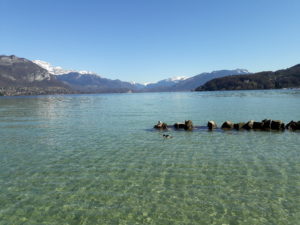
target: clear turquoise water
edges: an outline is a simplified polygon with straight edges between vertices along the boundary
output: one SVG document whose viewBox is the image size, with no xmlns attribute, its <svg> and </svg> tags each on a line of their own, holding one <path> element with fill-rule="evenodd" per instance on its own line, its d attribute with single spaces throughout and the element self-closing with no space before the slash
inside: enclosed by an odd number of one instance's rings
<svg viewBox="0 0 300 225">
<path fill-rule="evenodd" d="M 207 121 L 213 119 L 220 125 L 225 120 L 239 121 L 260 120 L 265 118 L 280 119 L 286 122 L 292 120 L 300 120 L 300 90 L 280 90 L 275 91 L 204 92 L 200 93 L 160 93 L 84 95 L 0 98 L 0 224 L 163 224 L 231 224 L 277 224 L 290 225 L 300 224 L 300 132 L 250 132 L 220 131 L 209 132 L 204 129 L 187 132 L 168 131 L 174 138 L 166 140 L 162 139 L 162 132 L 151 130 L 152 126 L 160 119 L 170 124 L 190 118 L 197 125 L 205 125 Z"/>
</svg>

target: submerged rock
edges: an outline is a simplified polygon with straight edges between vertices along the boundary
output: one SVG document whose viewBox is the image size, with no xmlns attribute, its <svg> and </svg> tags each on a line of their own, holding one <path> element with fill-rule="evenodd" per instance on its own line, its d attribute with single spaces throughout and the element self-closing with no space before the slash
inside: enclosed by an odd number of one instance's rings
<svg viewBox="0 0 300 225">
<path fill-rule="evenodd" d="M 212 121 L 208 121 L 207 126 L 210 130 L 217 128 L 217 126 L 216 122 L 211 120 Z"/>
<path fill-rule="evenodd" d="M 297 122 L 292 120 L 293 121 L 291 121 L 287 124 L 285 128 L 291 130 L 300 130 L 300 121 Z"/>
<path fill-rule="evenodd" d="M 238 130 L 243 129 L 243 128 L 245 124 L 244 122 L 239 122 L 241 123 L 235 123 L 234 125 L 234 129 Z"/>
<path fill-rule="evenodd" d="M 156 129 L 167 129 L 167 124 L 160 121 L 158 121 L 158 123 L 153 127 Z"/>
<path fill-rule="evenodd" d="M 184 123 L 178 122 L 174 124 L 174 128 L 176 129 L 180 129 L 191 130 L 193 129 L 193 124 L 191 120 L 186 120 Z"/>
<path fill-rule="evenodd" d="M 295 130 L 297 126 L 295 121 L 291 120 L 293 121 L 291 121 L 288 123 L 287 123 L 285 128 L 291 130 Z"/>
<path fill-rule="evenodd" d="M 232 121 L 226 121 L 222 124 L 221 128 L 224 129 L 233 129 L 239 130 L 244 129 L 249 130 L 253 129 L 254 130 L 282 130 L 286 129 L 293 130 L 300 130 L 300 121 L 296 122 L 297 121 L 290 121 L 285 127 L 285 123 L 284 123 L 280 120 L 275 120 L 265 119 L 260 122 L 257 122 L 253 120 L 251 120 L 246 123 L 242 122 L 234 124 Z M 193 130 L 194 126 L 193 127 L 193 122 L 190 120 L 185 120 L 185 122 L 178 122 L 173 125 L 175 129 Z M 167 124 L 160 121 L 158 121 L 158 123 L 153 127 L 156 129 L 168 129 L 168 128 Z M 207 126 L 209 130 L 216 129 L 217 125 L 215 121 L 211 120 L 207 122 Z"/>
<path fill-rule="evenodd" d="M 185 127 L 185 123 L 182 123 L 178 122 L 174 124 L 174 128 L 177 129 L 184 129 Z"/>
<path fill-rule="evenodd" d="M 265 118 L 262 122 L 262 129 L 267 130 L 271 129 L 271 124 L 272 120 L 266 119 Z"/>
<path fill-rule="evenodd" d="M 272 120 L 271 125 L 271 129 L 274 130 L 281 130 L 285 128 L 285 127 L 284 123 L 280 120 Z"/>
<path fill-rule="evenodd" d="M 254 122 L 253 125 L 253 129 L 262 129 L 263 125 L 263 122 Z"/>
<path fill-rule="evenodd" d="M 185 123 L 185 128 L 183 129 L 188 130 L 192 130 L 193 128 L 193 124 L 191 120 L 186 120 Z"/>
<path fill-rule="evenodd" d="M 221 128 L 224 129 L 232 129 L 234 126 L 233 122 L 229 121 L 225 121 L 222 125 Z"/>
<path fill-rule="evenodd" d="M 243 128 L 248 130 L 253 129 L 253 126 L 255 121 L 253 120 L 251 120 L 247 122 L 243 127 Z"/>
</svg>

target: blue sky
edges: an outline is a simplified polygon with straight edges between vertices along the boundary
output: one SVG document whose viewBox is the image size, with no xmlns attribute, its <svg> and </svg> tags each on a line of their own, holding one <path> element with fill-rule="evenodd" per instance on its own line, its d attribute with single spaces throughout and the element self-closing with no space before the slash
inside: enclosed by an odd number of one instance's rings
<svg viewBox="0 0 300 225">
<path fill-rule="evenodd" d="M 265 70 L 275 70 L 288 67 L 300 63 L 300 0 L 294 0 L 202 0 L 110 0 L 104 1 L 96 0 L 0 0 L 0 37 L 1 49 L 0 54 L 8 55 L 12 54 L 30 59 L 39 59 L 67 69 L 86 70 L 94 71 L 107 78 L 143 82 L 155 81 L 169 77 L 178 76 L 190 76 L 214 70 L 225 69 L 245 68 L 253 72 Z"/>
</svg>

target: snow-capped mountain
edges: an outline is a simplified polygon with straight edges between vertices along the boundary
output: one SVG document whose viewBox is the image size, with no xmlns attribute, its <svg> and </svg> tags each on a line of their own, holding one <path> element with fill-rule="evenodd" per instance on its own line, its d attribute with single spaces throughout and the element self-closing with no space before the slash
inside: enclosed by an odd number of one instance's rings
<svg viewBox="0 0 300 225">
<path fill-rule="evenodd" d="M 95 73 L 87 71 L 82 71 L 66 70 L 59 66 L 54 66 L 47 62 L 40 60 L 33 60 L 32 62 L 45 69 L 51 74 L 55 75 L 57 80 L 61 81 L 69 86 L 74 89 L 85 92 L 125 92 L 129 91 L 146 92 L 174 91 L 189 91 L 194 89 L 213 79 L 226 76 L 233 75 L 250 74 L 247 70 L 243 69 L 229 70 L 223 70 L 215 71 L 208 73 L 202 73 L 198 75 L 190 77 L 182 76 L 176 76 L 169 78 L 161 80 L 155 83 L 146 83 L 142 84 L 134 82 L 126 82 L 118 80 L 113 80 L 101 77 Z"/>
<path fill-rule="evenodd" d="M 165 79 L 164 81 L 172 82 L 177 83 L 183 80 L 185 80 L 189 78 L 190 77 L 184 76 L 176 76 L 174 77 Z"/>
<path fill-rule="evenodd" d="M 233 70 L 221 70 L 209 72 L 202 73 L 200 74 L 181 81 L 174 85 L 174 87 L 173 85 L 169 91 L 186 91 L 193 90 L 199 86 L 200 86 L 213 79 L 227 76 L 238 75 L 249 74 L 249 71 L 245 69 L 237 69 Z"/>
<path fill-rule="evenodd" d="M 155 83 L 149 83 L 145 85 L 146 90 L 147 89 L 150 89 L 152 91 L 162 91 L 162 90 L 173 86 L 178 83 L 187 79 L 189 78 L 185 76 L 176 76 L 174 77 L 169 78 L 162 80 L 161 80 Z"/>
<path fill-rule="evenodd" d="M 115 92 L 131 92 L 140 88 L 139 84 L 131 84 L 131 83 L 118 80 L 113 80 L 104 78 L 93 72 L 88 71 L 84 71 L 66 70 L 59 66 L 53 66 L 49 63 L 41 60 L 33 60 L 32 62 L 43 68 L 55 76 L 57 80 L 62 82 L 70 87 L 74 90 L 86 93 Z"/>
<path fill-rule="evenodd" d="M 45 69 L 39 66 L 31 61 L 27 59 L 18 57 L 14 55 L 6 56 L 8 55 L 0 55 L 0 88 L 3 95 L 31 95 L 44 94 L 67 93 L 71 93 L 73 92 L 68 86 L 61 82 L 57 80 L 55 76 L 51 74 Z"/>
<path fill-rule="evenodd" d="M 63 69 L 62 67 L 58 66 L 54 66 L 47 62 L 40 60 L 33 60 L 32 62 L 47 70 L 50 73 L 54 75 L 59 75 L 71 73 L 76 72 L 80 74 L 95 74 L 95 73 L 88 71 L 83 71 L 85 70 L 80 71 L 70 70 Z"/>
<path fill-rule="evenodd" d="M 237 69 L 235 70 L 237 74 L 249 74 L 249 71 L 245 69 Z"/>
<path fill-rule="evenodd" d="M 209 81 L 216 78 L 232 75 L 236 75 L 249 74 L 248 70 L 242 69 L 238 69 L 234 70 L 223 70 L 215 71 L 208 73 L 202 73 L 198 75 L 190 77 L 183 76 L 179 76 L 166 79 L 159 81 L 155 83 L 151 83 L 146 85 L 143 91 L 157 92 L 158 91 L 189 91 L 193 90 L 199 86 L 200 86 Z"/>
</svg>

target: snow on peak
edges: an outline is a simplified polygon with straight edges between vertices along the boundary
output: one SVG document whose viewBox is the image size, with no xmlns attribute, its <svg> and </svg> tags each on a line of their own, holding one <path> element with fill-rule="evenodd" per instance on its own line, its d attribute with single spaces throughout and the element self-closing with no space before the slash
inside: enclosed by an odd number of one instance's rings
<svg viewBox="0 0 300 225">
<path fill-rule="evenodd" d="M 80 71 L 75 71 L 83 75 L 86 74 L 97 74 L 95 73 L 90 71 L 82 70 Z"/>
<path fill-rule="evenodd" d="M 45 69 L 50 73 L 54 75 L 58 75 L 67 74 L 72 72 L 76 72 L 83 75 L 86 74 L 96 74 L 96 73 L 89 71 L 84 71 L 66 70 L 59 66 L 53 66 L 49 63 L 41 60 L 33 60 L 32 62 Z"/>
<path fill-rule="evenodd" d="M 247 73 L 245 74 L 249 73 L 249 71 L 245 69 L 236 69 L 236 71 L 240 74 L 244 74 Z"/>
<path fill-rule="evenodd" d="M 41 60 L 33 60 L 34 63 L 45 69 L 50 73 L 55 75 L 59 75 L 69 73 L 74 71 L 71 70 L 65 70 L 61 67 L 57 66 L 53 66 L 49 63 Z"/>
<path fill-rule="evenodd" d="M 170 78 L 166 79 L 167 81 L 176 82 L 177 82 L 188 79 L 190 77 L 182 76 L 177 76 Z"/>
<path fill-rule="evenodd" d="M 166 85 L 168 86 L 181 81 L 188 79 L 190 77 L 182 76 L 177 76 L 173 77 L 162 80 L 155 82 L 146 82 L 140 83 L 144 86 L 153 85 Z"/>
</svg>

